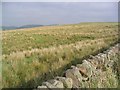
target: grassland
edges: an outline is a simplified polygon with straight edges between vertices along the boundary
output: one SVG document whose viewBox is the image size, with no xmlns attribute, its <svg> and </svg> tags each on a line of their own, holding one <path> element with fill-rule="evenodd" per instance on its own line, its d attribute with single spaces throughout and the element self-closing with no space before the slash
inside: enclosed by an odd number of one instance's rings
<svg viewBox="0 0 120 90">
<path fill-rule="evenodd" d="M 82 23 L 80 24 L 75 24 L 59 26 L 49 26 L 33 28 L 4 31 L 2 33 L 2 55 L 3 73 L 3 80 L 2 78 L 3 87 L 34 87 L 41 84 L 44 81 L 50 78 L 53 78 L 58 75 L 63 75 L 63 71 L 73 65 L 77 63 L 81 63 L 81 60 L 90 56 L 98 53 L 106 49 L 115 43 L 118 42 L 118 24 L 116 23 Z"/>
</svg>

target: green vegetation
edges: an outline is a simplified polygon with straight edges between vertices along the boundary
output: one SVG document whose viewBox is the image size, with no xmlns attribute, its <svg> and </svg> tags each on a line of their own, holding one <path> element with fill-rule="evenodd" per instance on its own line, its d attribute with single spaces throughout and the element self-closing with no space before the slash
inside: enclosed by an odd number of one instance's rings
<svg viewBox="0 0 120 90">
<path fill-rule="evenodd" d="M 3 87 L 34 87 L 41 84 L 44 81 L 48 79 L 53 78 L 58 75 L 63 75 L 63 71 L 68 68 L 73 64 L 80 63 L 83 58 L 87 58 L 89 55 L 93 55 L 102 51 L 118 41 L 118 24 L 116 23 L 81 23 L 83 24 L 78 24 L 59 26 L 50 26 L 33 28 L 16 30 L 5 31 L 1 32 L 3 33 L 2 43 L 3 55 L 3 80 Z"/>
</svg>

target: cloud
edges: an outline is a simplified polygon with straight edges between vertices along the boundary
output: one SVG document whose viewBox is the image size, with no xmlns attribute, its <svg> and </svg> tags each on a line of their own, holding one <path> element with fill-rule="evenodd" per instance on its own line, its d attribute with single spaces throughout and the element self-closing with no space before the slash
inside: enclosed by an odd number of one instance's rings
<svg viewBox="0 0 120 90">
<path fill-rule="evenodd" d="M 117 21 L 117 12 L 118 12 L 117 8 L 117 3 L 113 2 L 113 3 L 104 2 L 98 3 L 94 2 L 87 2 L 85 3 L 81 2 L 77 3 L 69 2 L 63 2 L 59 3 L 45 2 L 34 3 L 30 2 L 12 3 L 8 2 L 9 3 L 3 3 L 3 25 L 17 25 L 34 24 L 40 24 L 44 25 L 49 24 L 66 24 L 71 23 L 88 22 L 92 21 L 97 22 L 101 21 L 112 22 Z"/>
</svg>

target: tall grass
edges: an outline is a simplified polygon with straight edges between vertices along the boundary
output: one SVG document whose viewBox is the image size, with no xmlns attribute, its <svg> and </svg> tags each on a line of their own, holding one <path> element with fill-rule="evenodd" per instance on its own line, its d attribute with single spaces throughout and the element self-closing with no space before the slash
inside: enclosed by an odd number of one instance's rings
<svg viewBox="0 0 120 90">
<path fill-rule="evenodd" d="M 117 37 L 118 39 L 117 32 L 118 34 L 117 29 L 116 23 L 94 23 L 90 24 L 78 24 L 74 25 L 56 26 L 37 28 L 31 28 L 31 30 L 25 30 L 7 31 L 3 32 L 3 83 L 3 87 L 34 87 L 41 84 L 44 81 L 48 79 L 53 78 L 58 75 L 63 75 L 63 71 L 69 67 L 73 64 L 81 63 L 81 59 L 88 57 L 89 55 L 98 53 L 102 50 L 117 42 Z"/>
</svg>

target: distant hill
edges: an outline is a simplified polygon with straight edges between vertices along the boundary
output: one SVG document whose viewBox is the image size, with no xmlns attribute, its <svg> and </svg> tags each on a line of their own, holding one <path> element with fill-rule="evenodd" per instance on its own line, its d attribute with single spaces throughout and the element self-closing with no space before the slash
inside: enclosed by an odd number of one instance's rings
<svg viewBox="0 0 120 90">
<path fill-rule="evenodd" d="M 11 26 L 2 26 L 2 30 L 9 30 L 18 28 L 19 27 Z"/>
<path fill-rule="evenodd" d="M 18 29 L 24 28 L 28 28 L 37 27 L 44 26 L 42 25 L 26 25 L 18 27 Z"/>
<path fill-rule="evenodd" d="M 6 30 L 19 29 L 26 28 L 39 27 L 44 25 L 24 25 L 22 26 L 17 27 L 15 26 L 2 26 L 2 30 Z"/>
</svg>

